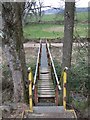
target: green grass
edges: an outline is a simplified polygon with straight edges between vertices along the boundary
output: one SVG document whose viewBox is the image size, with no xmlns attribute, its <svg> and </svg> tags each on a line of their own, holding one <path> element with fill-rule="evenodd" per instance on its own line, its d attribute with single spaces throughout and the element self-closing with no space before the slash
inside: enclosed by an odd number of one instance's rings
<svg viewBox="0 0 90 120">
<path fill-rule="evenodd" d="M 55 31 L 51 29 L 54 28 L 52 29 L 56 28 L 56 30 L 59 26 L 59 25 L 45 24 L 39 24 L 33 25 L 35 24 L 31 25 L 28 25 L 24 27 L 24 34 L 25 38 L 58 38 L 58 37 L 62 38 L 63 36 L 63 31 L 59 32 L 61 31 Z M 62 25 L 61 28 L 63 27 Z M 52 30 L 49 30 L 50 29 Z"/>
<path fill-rule="evenodd" d="M 49 21 L 58 20 L 63 21 L 64 19 L 64 14 L 50 14 L 48 15 L 43 15 L 41 19 L 43 21 Z M 75 13 L 75 19 L 79 21 L 79 22 L 83 21 L 87 21 L 88 19 L 88 12 L 78 12 L 80 13 Z M 32 15 L 31 19 L 29 15 L 27 18 L 28 23 L 29 22 L 32 21 L 36 21 L 37 20 L 34 15 L 33 17 Z"/>
<path fill-rule="evenodd" d="M 88 19 L 88 12 L 78 12 L 80 13 L 75 13 L 75 18 L 80 22 L 89 20 Z"/>
<path fill-rule="evenodd" d="M 75 24 L 74 31 L 75 36 L 77 36 L 77 32 L 79 36 L 82 37 L 87 37 L 88 35 L 88 24 L 86 23 L 84 24 L 80 23 L 76 25 Z"/>
<path fill-rule="evenodd" d="M 45 15 L 42 17 L 42 21 L 54 21 L 52 20 L 59 21 L 57 20 L 63 21 L 64 19 L 64 18 L 63 14 L 55 14 L 57 15 L 53 14 L 55 15 L 51 14 L 49 15 Z"/>
<path fill-rule="evenodd" d="M 64 35 L 64 25 L 48 24 L 35 24 L 29 25 L 30 24 L 26 25 L 23 29 L 25 38 L 62 38 Z M 83 37 L 87 37 L 88 35 L 88 23 L 86 22 L 88 18 L 88 13 L 86 12 L 82 12 L 84 13 L 77 13 L 76 16 L 75 20 L 77 17 L 77 22 L 75 23 L 74 34 L 76 36 L 80 35 L 78 36 Z M 62 20 L 64 19 L 63 15 L 56 15 L 58 16 L 54 15 L 44 15 L 42 18 L 43 21 L 49 21 L 58 20 Z M 33 18 L 32 19 L 33 21 Z"/>
<path fill-rule="evenodd" d="M 57 20 L 63 21 L 64 19 L 64 18 L 63 14 L 51 14 L 47 15 L 43 15 L 41 19 L 43 21 L 59 21 Z M 35 16 L 30 17 L 29 15 L 27 18 L 28 23 L 29 22 L 35 21 L 34 22 L 38 20 L 36 19 Z"/>
<path fill-rule="evenodd" d="M 29 38 L 27 39 L 32 38 L 62 38 L 64 35 L 64 29 L 63 31 L 64 26 L 63 25 L 59 25 L 45 24 L 38 24 L 34 25 L 35 24 L 31 25 L 28 25 L 24 27 L 24 34 L 25 38 Z M 86 24 L 82 24 L 78 23 L 80 24 L 75 25 L 74 31 L 74 35 L 77 36 L 79 35 L 80 37 L 84 37 L 88 36 L 88 25 Z"/>
</svg>

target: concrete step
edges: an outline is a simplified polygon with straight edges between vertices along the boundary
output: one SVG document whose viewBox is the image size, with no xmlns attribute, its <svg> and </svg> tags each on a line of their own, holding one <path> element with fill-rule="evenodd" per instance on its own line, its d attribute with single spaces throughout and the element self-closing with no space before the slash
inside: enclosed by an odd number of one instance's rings
<svg viewBox="0 0 90 120">
<path fill-rule="evenodd" d="M 34 107 L 34 110 L 36 110 L 38 114 L 39 113 L 49 113 L 47 112 L 51 113 L 55 113 L 54 112 L 56 113 L 65 112 L 64 107 L 62 106 L 43 106 L 45 107 L 41 106 L 39 107 Z"/>
<path fill-rule="evenodd" d="M 66 118 L 70 119 L 74 118 L 77 119 L 74 112 L 72 111 L 66 111 L 68 110 L 65 111 L 63 106 L 37 106 L 33 107 L 33 109 L 34 113 L 30 113 L 30 112 L 25 113 L 25 116 L 23 117 L 28 118 L 43 118 L 41 119 L 46 118 L 50 118 L 48 119 L 53 118 L 54 119 L 55 118 L 59 120 L 59 117 L 61 119 Z"/>
</svg>

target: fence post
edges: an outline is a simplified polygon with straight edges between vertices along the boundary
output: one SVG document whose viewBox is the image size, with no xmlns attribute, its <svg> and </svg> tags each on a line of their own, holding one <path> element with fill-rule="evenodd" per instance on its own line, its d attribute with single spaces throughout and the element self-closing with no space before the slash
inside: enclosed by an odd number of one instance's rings
<svg viewBox="0 0 90 120">
<path fill-rule="evenodd" d="M 33 106 L 32 93 L 32 88 L 33 76 L 31 68 L 28 68 L 29 74 L 28 73 L 29 86 L 29 104 L 30 112 L 33 112 Z"/>
<path fill-rule="evenodd" d="M 63 73 L 63 105 L 66 110 L 66 89 L 67 77 L 67 72 L 68 68 L 66 66 Z"/>
</svg>

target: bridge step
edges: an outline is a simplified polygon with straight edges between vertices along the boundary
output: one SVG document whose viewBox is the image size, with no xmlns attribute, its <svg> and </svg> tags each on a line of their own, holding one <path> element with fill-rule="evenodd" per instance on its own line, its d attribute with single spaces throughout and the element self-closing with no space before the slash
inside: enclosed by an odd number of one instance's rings
<svg viewBox="0 0 90 120">
<path fill-rule="evenodd" d="M 40 79 L 43 80 L 50 80 L 51 78 L 51 76 L 48 76 L 40 75 Z"/>
<path fill-rule="evenodd" d="M 37 106 L 56 106 L 55 103 L 51 103 L 49 102 L 50 103 L 40 102 L 42 103 L 38 103 Z"/>
<path fill-rule="evenodd" d="M 38 84 L 39 89 L 40 87 L 43 88 L 50 88 L 48 87 L 53 88 L 54 88 L 53 84 Z"/>
<path fill-rule="evenodd" d="M 38 94 L 43 95 L 55 95 L 55 92 L 51 91 L 46 92 L 48 91 L 38 91 Z"/>
<path fill-rule="evenodd" d="M 49 87 L 39 87 L 38 90 L 54 90 L 55 92 L 54 88 L 49 88 L 51 87 L 47 88 Z"/>
<path fill-rule="evenodd" d="M 45 85 L 43 86 L 50 85 L 51 86 L 52 85 L 53 87 L 53 83 L 47 82 L 43 82 L 45 83 L 42 82 L 37 84 L 40 85 Z"/>
<path fill-rule="evenodd" d="M 54 93 L 53 95 L 38 95 L 38 97 L 49 98 L 55 97 Z"/>
<path fill-rule="evenodd" d="M 55 90 L 53 89 L 48 89 L 50 90 L 46 89 L 38 89 L 38 91 L 45 92 L 55 92 Z"/>
<path fill-rule="evenodd" d="M 50 72 L 51 68 L 50 70 L 50 67 L 45 67 L 41 68 L 40 66 L 40 73 L 46 73 Z"/>
<path fill-rule="evenodd" d="M 48 82 L 52 83 L 54 82 L 50 79 L 42 79 L 38 80 L 38 84 L 40 82 Z"/>
</svg>

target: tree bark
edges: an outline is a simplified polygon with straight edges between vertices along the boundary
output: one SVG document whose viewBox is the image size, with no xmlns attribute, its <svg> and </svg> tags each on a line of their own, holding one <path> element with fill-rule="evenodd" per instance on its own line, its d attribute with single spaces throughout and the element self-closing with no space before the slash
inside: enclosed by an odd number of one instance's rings
<svg viewBox="0 0 90 120">
<path fill-rule="evenodd" d="M 2 10 L 3 26 L 3 30 L 5 34 L 5 37 L 3 41 L 3 44 L 5 47 L 6 54 L 9 66 L 12 73 L 12 76 L 14 88 L 14 101 L 17 102 L 24 102 L 25 89 L 24 85 L 25 87 L 25 82 L 27 79 L 26 65 L 25 61 L 25 57 L 23 45 L 22 41 L 23 39 L 22 21 L 22 15 L 23 11 L 22 7 L 22 3 L 5 2 L 2 5 Z"/>
<path fill-rule="evenodd" d="M 64 20 L 64 27 L 65 25 L 64 30 L 64 36 L 63 47 L 63 51 L 62 66 L 62 70 L 65 66 L 66 67 L 70 68 L 71 66 L 71 61 L 72 49 L 73 35 L 74 21 L 74 16 L 75 6 L 75 2 L 65 2 L 65 11 L 64 18 L 65 22 Z"/>
<path fill-rule="evenodd" d="M 75 6 L 75 2 L 65 2 L 65 6 L 64 21 L 64 36 L 63 47 L 63 51 L 62 66 L 62 70 L 66 67 L 70 68 L 71 67 L 71 63 L 72 51 L 73 35 L 74 21 L 74 16 Z M 67 102 L 70 102 L 70 91 L 69 80 L 68 78 L 67 80 Z M 69 73 L 69 71 L 67 72 Z M 69 79 L 69 75 L 68 76 Z"/>
</svg>

